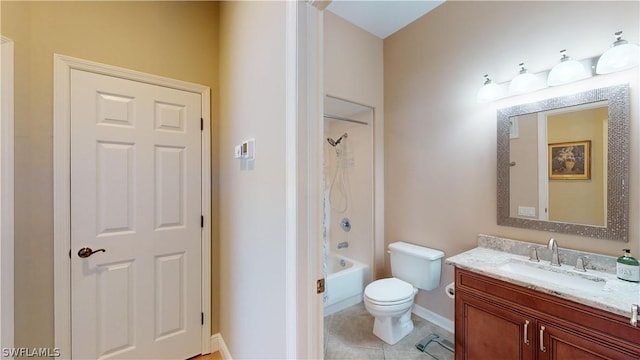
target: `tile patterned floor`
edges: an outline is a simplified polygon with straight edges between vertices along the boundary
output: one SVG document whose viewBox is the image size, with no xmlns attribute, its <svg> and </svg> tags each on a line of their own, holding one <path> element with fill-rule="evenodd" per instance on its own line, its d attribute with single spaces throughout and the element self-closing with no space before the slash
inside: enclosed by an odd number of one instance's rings
<svg viewBox="0 0 640 360">
<path fill-rule="evenodd" d="M 425 320 L 413 315 L 414 331 L 394 345 L 389 345 L 378 338 L 372 333 L 374 318 L 369 314 L 361 303 L 324 318 L 325 350 L 325 359 L 329 360 L 338 359 L 376 359 L 385 360 L 394 359 L 411 360 L 415 359 L 430 360 L 434 359 L 441 360 L 454 360 L 454 354 L 445 349 L 433 341 L 426 349 L 431 355 L 416 349 L 415 345 L 425 337 L 435 333 L 441 337 L 453 342 L 453 334 Z"/>
</svg>

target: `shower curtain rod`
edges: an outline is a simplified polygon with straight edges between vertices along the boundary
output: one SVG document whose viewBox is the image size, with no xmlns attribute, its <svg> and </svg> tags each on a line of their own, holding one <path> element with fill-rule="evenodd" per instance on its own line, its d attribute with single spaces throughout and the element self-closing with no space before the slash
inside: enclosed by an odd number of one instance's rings
<svg viewBox="0 0 640 360">
<path fill-rule="evenodd" d="M 336 120 L 351 122 L 360 124 L 365 125 L 369 125 L 369 123 L 363 121 L 355 120 L 347 118 L 334 115 L 324 114 L 324 117 Z"/>
</svg>

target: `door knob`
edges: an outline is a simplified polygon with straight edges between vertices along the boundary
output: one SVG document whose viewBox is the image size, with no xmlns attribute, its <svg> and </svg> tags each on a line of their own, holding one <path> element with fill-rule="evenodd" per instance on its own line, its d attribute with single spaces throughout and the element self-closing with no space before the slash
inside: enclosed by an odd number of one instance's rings
<svg viewBox="0 0 640 360">
<path fill-rule="evenodd" d="M 86 247 L 82 248 L 78 251 L 78 256 L 81 258 L 85 258 L 89 257 L 95 253 L 100 252 L 106 252 L 106 250 L 104 249 L 99 249 L 94 251 L 90 248 Z"/>
</svg>

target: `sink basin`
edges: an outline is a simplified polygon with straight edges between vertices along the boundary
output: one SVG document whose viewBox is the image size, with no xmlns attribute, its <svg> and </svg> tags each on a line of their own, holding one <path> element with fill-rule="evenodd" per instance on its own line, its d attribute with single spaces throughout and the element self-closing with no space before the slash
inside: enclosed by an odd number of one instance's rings
<svg viewBox="0 0 640 360">
<path fill-rule="evenodd" d="M 550 283 L 560 287 L 578 290 L 591 291 L 603 289 L 606 284 L 607 280 L 596 275 L 574 271 L 571 267 L 554 267 L 537 263 L 531 263 L 514 260 L 512 260 L 497 268 L 503 271 L 514 275 L 514 278 L 528 281 L 534 284 L 541 282 Z"/>
</svg>

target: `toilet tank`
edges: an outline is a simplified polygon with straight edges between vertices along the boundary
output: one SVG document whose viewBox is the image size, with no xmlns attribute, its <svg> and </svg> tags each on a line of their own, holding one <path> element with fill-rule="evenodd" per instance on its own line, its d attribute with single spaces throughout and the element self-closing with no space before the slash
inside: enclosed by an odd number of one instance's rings
<svg viewBox="0 0 640 360">
<path fill-rule="evenodd" d="M 390 260 L 392 276 L 401 280 L 405 281 L 422 290 L 432 290 L 438 287 L 440 283 L 441 267 L 442 258 L 444 257 L 444 252 L 433 249 L 402 242 L 389 243 Z"/>
</svg>

